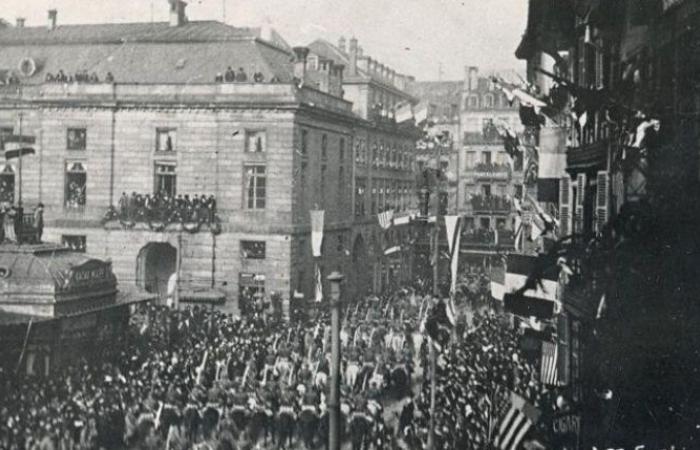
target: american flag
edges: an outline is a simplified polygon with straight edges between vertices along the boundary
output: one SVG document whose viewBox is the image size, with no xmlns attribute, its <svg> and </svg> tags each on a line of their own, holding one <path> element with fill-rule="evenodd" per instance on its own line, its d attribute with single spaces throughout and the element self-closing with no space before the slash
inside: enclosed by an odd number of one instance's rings
<svg viewBox="0 0 700 450">
<path fill-rule="evenodd" d="M 551 342 L 543 341 L 542 344 L 542 351 L 540 377 L 541 382 L 548 385 L 558 385 L 558 380 L 557 363 L 558 349 L 556 344 Z"/>
<path fill-rule="evenodd" d="M 380 226 L 385 230 L 389 229 L 392 225 L 393 219 L 393 210 L 388 210 L 378 214 L 378 221 Z"/>
<path fill-rule="evenodd" d="M 511 403 L 510 408 L 500 423 L 495 442 L 496 446 L 502 450 L 516 450 L 529 430 L 538 420 L 540 415 L 540 411 L 517 394 L 511 392 Z"/>
</svg>

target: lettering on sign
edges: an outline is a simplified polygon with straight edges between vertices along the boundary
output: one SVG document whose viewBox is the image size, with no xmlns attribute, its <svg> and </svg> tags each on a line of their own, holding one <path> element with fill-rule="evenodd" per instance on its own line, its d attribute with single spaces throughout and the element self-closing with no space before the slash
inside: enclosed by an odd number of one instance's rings
<svg viewBox="0 0 700 450">
<path fill-rule="evenodd" d="M 580 417 L 577 415 L 566 415 L 553 419 L 553 432 L 558 435 L 560 435 L 572 433 L 578 435 L 580 431 Z"/>
</svg>

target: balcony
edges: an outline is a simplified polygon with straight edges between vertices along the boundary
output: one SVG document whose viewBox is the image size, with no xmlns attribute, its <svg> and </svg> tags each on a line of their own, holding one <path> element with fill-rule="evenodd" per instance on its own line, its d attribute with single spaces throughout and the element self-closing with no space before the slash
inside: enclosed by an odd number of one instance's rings
<svg viewBox="0 0 700 450">
<path fill-rule="evenodd" d="M 485 132 L 464 132 L 462 145 L 503 145 L 503 139 L 499 136 L 497 132 L 493 133 Z"/>
<path fill-rule="evenodd" d="M 474 195 L 470 200 L 473 212 L 476 213 L 486 214 L 509 213 L 511 209 L 511 202 L 509 198 L 505 196 L 498 196 L 492 195 L 488 196 L 478 195 Z"/>
<path fill-rule="evenodd" d="M 216 200 L 214 196 L 195 195 L 191 198 L 187 195 L 169 196 L 165 194 L 139 194 L 133 193 L 129 196 L 124 194 L 120 199 L 117 207 L 111 206 L 101 221 L 104 227 L 119 226 L 124 229 L 135 229 L 157 231 L 186 231 L 190 233 L 194 233 L 207 229 L 215 234 L 221 233 L 221 222 L 217 214 Z"/>
<path fill-rule="evenodd" d="M 461 238 L 461 246 L 470 249 L 485 249 L 499 247 L 513 247 L 515 242 L 515 237 L 512 230 L 504 229 L 495 230 L 491 229 L 478 228 L 463 231 Z M 496 241 L 496 232 L 498 234 L 498 238 Z"/>
<path fill-rule="evenodd" d="M 470 176 L 476 179 L 490 179 L 505 180 L 510 176 L 511 170 L 507 164 L 489 163 L 478 163 L 471 166 L 467 166 L 466 170 Z"/>
</svg>

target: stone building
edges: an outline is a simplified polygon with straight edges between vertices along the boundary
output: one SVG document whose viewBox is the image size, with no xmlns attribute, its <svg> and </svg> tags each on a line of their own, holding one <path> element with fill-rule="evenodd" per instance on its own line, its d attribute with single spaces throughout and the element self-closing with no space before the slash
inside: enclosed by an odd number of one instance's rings
<svg viewBox="0 0 700 450">
<path fill-rule="evenodd" d="M 375 211 L 386 204 L 407 205 L 413 151 L 408 137 L 400 141 L 390 127 L 355 113 L 353 102 L 341 97 L 342 65 L 327 66 L 326 85 L 313 86 L 321 71 L 307 66 L 307 49 L 291 49 L 273 29 L 236 28 L 214 21 L 187 21 L 183 2 L 174 2 L 170 22 L 59 26 L 56 11 L 49 12 L 48 26 L 27 27 L 23 22 L 0 30 L 0 70 L 7 82 L 0 86 L 0 132 L 36 136 L 36 154 L 24 157 L 20 184 L 18 159 L 4 161 L 2 171 L 6 201 L 18 200 L 20 185 L 25 211 L 40 202 L 45 205 L 45 239 L 57 241 L 99 257 L 110 257 L 120 283 L 133 283 L 164 296 L 173 296 L 173 273 L 179 273 L 180 300 L 268 296 L 275 292 L 287 301 L 295 290 L 311 296 L 313 285 L 309 209 L 325 208 L 324 273 L 340 269 L 350 280 L 350 288 L 373 273 L 355 274 L 374 236 L 355 231 L 358 226 L 376 227 Z M 381 195 L 370 201 L 371 176 L 364 187 L 356 180 L 368 179 L 366 169 L 360 170 L 358 148 L 367 162 L 368 148 L 383 149 L 381 171 L 387 179 Z M 155 204 L 157 192 L 178 200 L 177 206 L 147 209 L 141 203 Z M 388 175 L 405 173 L 402 185 Z M 355 191 L 365 196 L 358 211 Z M 386 135 L 382 148 L 374 136 Z"/>
<path fill-rule="evenodd" d="M 351 243 L 352 258 L 360 270 L 364 269 L 358 285 L 371 286 L 376 290 L 398 282 L 410 280 L 412 259 L 410 223 L 383 231 L 377 224 L 377 214 L 387 210 L 393 210 L 396 217 L 409 214 L 417 208 L 417 199 L 415 188 L 415 146 L 419 135 L 412 120 L 398 124 L 394 114 L 399 108 L 416 104 L 418 100 L 407 92 L 407 85 L 413 78 L 400 74 L 372 57 L 365 55 L 356 38 L 351 38 L 348 43 L 342 36 L 337 46 L 323 40 L 317 40 L 309 44 L 309 68 L 323 70 L 327 64 L 341 65 L 347 69 L 343 72 L 342 87 L 345 99 L 352 102 L 354 114 L 360 118 L 354 130 L 353 215 L 353 231 Z M 401 250 L 385 255 L 385 250 L 398 246 Z"/>
</svg>

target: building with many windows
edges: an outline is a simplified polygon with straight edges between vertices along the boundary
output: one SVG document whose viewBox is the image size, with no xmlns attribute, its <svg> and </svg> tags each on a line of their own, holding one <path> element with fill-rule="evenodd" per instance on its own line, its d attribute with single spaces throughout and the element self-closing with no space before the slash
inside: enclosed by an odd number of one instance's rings
<svg viewBox="0 0 700 450">
<path fill-rule="evenodd" d="M 376 226 L 376 212 L 389 206 L 407 209 L 411 195 L 412 146 L 408 134 L 396 135 L 396 125 L 359 114 L 348 93 L 342 98 L 343 62 L 309 66 L 307 48 L 291 48 L 272 29 L 236 28 L 214 21 L 187 21 L 183 2 L 173 2 L 170 22 L 58 26 L 56 11 L 50 12 L 48 26 L 27 27 L 23 22 L 0 30 L 0 71 L 5 81 L 0 87 L 0 132 L 35 136 L 35 154 L 22 157 L 21 165 L 17 158 L 4 161 L 0 170 L 0 194 L 5 202 L 22 202 L 26 212 L 41 201 L 45 206 L 45 238 L 111 261 L 121 283 L 134 283 L 164 297 L 185 300 L 253 298 L 275 292 L 287 301 L 296 290 L 311 296 L 313 285 L 309 209 L 325 209 L 325 236 L 321 264 L 324 273 L 340 269 L 352 282 L 377 275 L 353 272 L 375 243 L 377 233 L 354 232 L 358 225 Z M 400 96 L 400 90 L 373 71 L 366 84 Z"/>
</svg>

